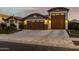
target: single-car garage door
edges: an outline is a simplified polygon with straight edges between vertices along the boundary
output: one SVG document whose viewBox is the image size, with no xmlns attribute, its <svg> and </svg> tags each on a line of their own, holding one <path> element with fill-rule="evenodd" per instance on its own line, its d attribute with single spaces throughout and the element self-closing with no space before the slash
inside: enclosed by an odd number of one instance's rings
<svg viewBox="0 0 79 59">
<path fill-rule="evenodd" d="M 65 29 L 65 16 L 66 15 L 62 14 L 55 15 L 57 14 L 51 16 L 51 28 L 54 29 Z"/>
<path fill-rule="evenodd" d="M 28 21 L 27 24 L 27 29 L 36 30 L 43 30 L 48 28 L 48 25 L 44 24 L 44 22 L 36 22 Z"/>
</svg>

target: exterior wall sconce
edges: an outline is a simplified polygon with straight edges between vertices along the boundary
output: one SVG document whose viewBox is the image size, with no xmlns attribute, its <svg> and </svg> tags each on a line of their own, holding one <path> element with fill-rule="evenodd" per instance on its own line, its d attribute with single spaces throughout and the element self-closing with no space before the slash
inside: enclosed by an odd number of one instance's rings
<svg viewBox="0 0 79 59">
<path fill-rule="evenodd" d="M 49 24 L 51 24 L 51 20 L 49 20 Z"/>
<path fill-rule="evenodd" d="M 65 20 L 65 24 L 68 24 L 68 20 Z"/>
<path fill-rule="evenodd" d="M 48 20 L 46 20 L 48 19 L 44 20 L 44 24 L 48 24 Z"/>
<path fill-rule="evenodd" d="M 27 24 L 27 20 L 25 20 L 24 22 L 25 26 Z"/>
</svg>

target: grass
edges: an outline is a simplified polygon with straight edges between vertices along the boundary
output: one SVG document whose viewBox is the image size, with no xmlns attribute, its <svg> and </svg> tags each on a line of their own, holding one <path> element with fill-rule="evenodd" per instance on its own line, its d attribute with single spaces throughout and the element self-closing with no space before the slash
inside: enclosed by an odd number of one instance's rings
<svg viewBox="0 0 79 59">
<path fill-rule="evenodd" d="M 5 27 L 0 29 L 0 34 L 8 34 L 12 33 L 17 32 L 17 29 L 15 27 L 9 26 L 10 27 Z"/>
<path fill-rule="evenodd" d="M 75 37 L 79 38 L 79 30 L 67 30 L 68 33 L 70 37 Z"/>
</svg>

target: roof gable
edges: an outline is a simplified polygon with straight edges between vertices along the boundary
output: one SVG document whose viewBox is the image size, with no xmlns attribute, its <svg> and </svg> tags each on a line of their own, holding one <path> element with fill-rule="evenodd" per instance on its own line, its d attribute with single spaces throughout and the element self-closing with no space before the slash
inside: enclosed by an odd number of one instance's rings
<svg viewBox="0 0 79 59">
<path fill-rule="evenodd" d="M 74 19 L 69 22 L 74 22 L 79 23 L 79 20 L 75 19 Z"/>
<path fill-rule="evenodd" d="M 3 18 L 3 20 L 8 21 L 6 20 L 13 19 L 18 20 L 22 20 L 22 18 L 21 17 L 11 16 L 6 19 Z"/>
<path fill-rule="evenodd" d="M 23 18 L 25 19 L 42 19 L 47 18 L 47 16 L 42 15 L 38 13 L 34 13 L 29 15 L 25 17 Z"/>
<path fill-rule="evenodd" d="M 56 8 L 52 8 L 48 10 L 48 12 L 55 11 L 69 11 L 69 9 L 64 7 L 54 7 Z"/>
</svg>

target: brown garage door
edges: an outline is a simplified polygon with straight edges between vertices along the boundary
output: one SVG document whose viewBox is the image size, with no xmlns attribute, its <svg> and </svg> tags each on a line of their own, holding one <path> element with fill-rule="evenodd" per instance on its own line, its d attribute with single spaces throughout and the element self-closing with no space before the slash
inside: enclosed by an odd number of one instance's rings
<svg viewBox="0 0 79 59">
<path fill-rule="evenodd" d="M 45 22 L 34 22 L 28 21 L 27 23 L 27 27 L 28 29 L 37 30 L 43 30 L 48 28 L 48 26 L 43 23 Z"/>
<path fill-rule="evenodd" d="M 51 28 L 54 29 L 65 29 L 65 15 L 55 15 L 51 17 Z"/>
</svg>

